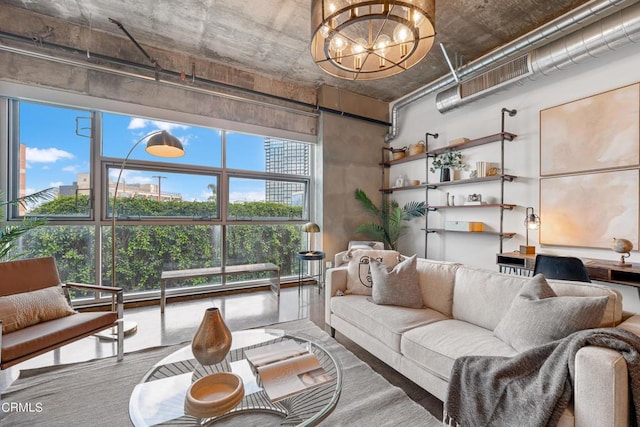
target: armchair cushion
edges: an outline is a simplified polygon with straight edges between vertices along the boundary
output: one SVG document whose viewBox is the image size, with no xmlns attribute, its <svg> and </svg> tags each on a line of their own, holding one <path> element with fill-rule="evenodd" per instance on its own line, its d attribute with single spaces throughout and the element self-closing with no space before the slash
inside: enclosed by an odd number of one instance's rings
<svg viewBox="0 0 640 427">
<path fill-rule="evenodd" d="M 5 334 L 33 325 L 50 320 L 61 318 L 76 313 L 69 304 L 63 294 L 61 285 L 47 287 L 34 291 L 21 293 L 0 297 L 0 319 L 2 322 L 2 333 Z"/>
<path fill-rule="evenodd" d="M 11 365 L 13 361 L 22 361 L 39 354 L 58 347 L 62 344 L 70 343 L 80 338 L 91 335 L 115 324 L 117 320 L 117 314 L 113 312 L 83 312 L 54 320 L 40 323 L 29 327 L 24 328 L 2 337 L 2 363 Z"/>
</svg>

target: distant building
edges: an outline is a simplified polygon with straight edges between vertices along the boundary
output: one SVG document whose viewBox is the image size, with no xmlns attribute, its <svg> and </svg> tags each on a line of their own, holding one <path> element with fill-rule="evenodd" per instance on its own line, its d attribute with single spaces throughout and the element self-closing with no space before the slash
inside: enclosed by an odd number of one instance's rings
<svg viewBox="0 0 640 427">
<path fill-rule="evenodd" d="M 162 192 L 157 184 L 144 183 L 146 184 L 136 183 L 132 184 L 128 183 L 124 180 L 121 180 L 118 186 L 118 198 L 142 198 L 151 200 L 166 201 L 179 201 L 183 200 L 182 195 L 179 193 Z M 110 180 L 109 183 L 109 197 L 113 197 L 116 183 Z"/>
<path fill-rule="evenodd" d="M 140 198 L 163 201 L 179 201 L 183 200 L 181 193 L 171 193 L 162 191 L 159 185 L 148 183 L 142 184 L 138 183 L 132 184 L 127 183 L 125 180 L 121 180 L 118 187 L 118 198 Z M 70 185 L 59 185 L 59 196 L 76 196 L 77 194 L 90 195 L 91 190 L 89 173 L 78 173 L 77 180 Z M 109 197 L 112 198 L 115 190 L 115 181 L 109 180 Z"/>
<path fill-rule="evenodd" d="M 264 141 L 266 169 L 267 172 L 297 175 L 310 175 L 309 154 L 309 150 L 307 145 L 302 143 L 292 143 L 290 141 L 266 137 Z M 265 194 L 267 202 L 271 202 L 280 203 L 288 205 L 303 205 L 304 201 L 301 195 L 301 185 L 296 183 L 270 180 L 266 182 Z"/>
</svg>

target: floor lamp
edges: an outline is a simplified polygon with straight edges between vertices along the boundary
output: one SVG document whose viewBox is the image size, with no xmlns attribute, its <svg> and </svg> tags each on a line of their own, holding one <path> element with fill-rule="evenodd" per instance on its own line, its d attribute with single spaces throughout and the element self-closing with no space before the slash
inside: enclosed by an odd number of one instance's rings
<svg viewBox="0 0 640 427">
<path fill-rule="evenodd" d="M 160 157 L 170 158 L 174 158 L 183 156 L 185 152 L 181 141 L 177 138 L 164 130 L 160 130 L 148 134 L 139 139 L 131 148 L 122 162 L 116 182 L 113 196 L 112 209 L 111 239 L 112 247 L 111 284 L 114 288 L 116 285 L 116 228 L 117 208 L 117 194 L 120 181 L 128 159 L 137 146 L 147 138 L 146 150 L 149 154 Z M 126 322 L 124 327 L 125 333 L 133 333 L 137 328 L 136 322 Z"/>
</svg>

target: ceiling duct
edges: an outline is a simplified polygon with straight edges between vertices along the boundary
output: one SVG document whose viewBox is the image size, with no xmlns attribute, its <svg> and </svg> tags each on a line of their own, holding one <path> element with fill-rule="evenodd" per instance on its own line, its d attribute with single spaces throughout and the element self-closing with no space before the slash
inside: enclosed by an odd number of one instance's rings
<svg viewBox="0 0 640 427">
<path fill-rule="evenodd" d="M 623 8 L 628 5 L 637 3 L 637 0 L 593 0 L 556 19 L 481 57 L 468 64 L 457 71 L 458 77 L 462 79 L 494 67 L 498 64 L 515 56 L 521 56 L 532 49 L 545 41 L 549 42 L 563 33 L 567 33 L 583 26 L 600 16 L 605 16 Z M 426 96 L 448 87 L 456 82 L 453 76 L 447 75 L 429 84 L 394 103 L 391 112 L 391 128 L 384 141 L 389 142 L 397 137 L 399 128 L 399 111 L 403 108 Z"/>
<path fill-rule="evenodd" d="M 534 80 L 539 77 L 601 55 L 629 44 L 640 42 L 640 2 L 616 13 L 604 18 L 551 43 L 533 50 L 525 55 L 465 81 L 436 95 L 436 106 L 441 114 L 484 97 L 506 87 L 517 83 L 527 78 Z"/>
<path fill-rule="evenodd" d="M 528 55 L 524 55 L 470 79 L 437 94 L 436 101 L 437 108 L 441 112 L 448 111 L 460 105 L 461 101 L 470 98 L 478 98 L 487 93 L 492 92 L 532 74 L 531 66 Z"/>
</svg>

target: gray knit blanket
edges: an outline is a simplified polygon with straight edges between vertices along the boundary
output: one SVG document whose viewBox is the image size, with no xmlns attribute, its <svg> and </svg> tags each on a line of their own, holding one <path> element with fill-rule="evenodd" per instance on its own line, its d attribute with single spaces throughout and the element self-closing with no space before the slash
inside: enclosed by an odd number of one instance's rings
<svg viewBox="0 0 640 427">
<path fill-rule="evenodd" d="M 456 359 L 452 369 L 444 411 L 444 425 L 472 427 L 487 426 L 556 426 L 572 396 L 576 353 L 581 348 L 589 345 L 610 348 L 621 353 L 628 365 L 629 381 L 633 404 L 631 410 L 631 425 L 636 425 L 636 414 L 640 413 L 640 337 L 619 328 L 600 328 L 576 332 L 563 339 L 534 348 L 510 358 L 503 357 L 467 356 Z"/>
</svg>

